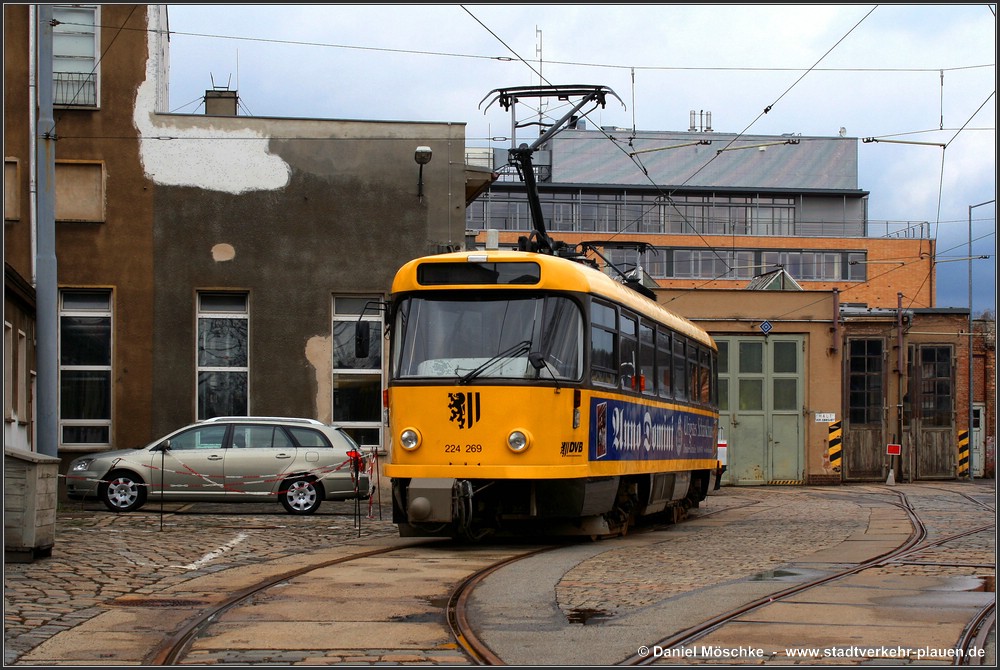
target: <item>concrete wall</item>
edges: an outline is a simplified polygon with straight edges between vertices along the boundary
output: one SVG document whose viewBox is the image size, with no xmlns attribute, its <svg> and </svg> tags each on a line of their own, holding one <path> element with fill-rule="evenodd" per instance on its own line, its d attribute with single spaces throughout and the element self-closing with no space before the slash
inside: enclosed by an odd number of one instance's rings
<svg viewBox="0 0 1000 670">
<path fill-rule="evenodd" d="M 196 302 L 198 290 L 246 291 L 250 298 L 250 413 L 301 416 L 331 420 L 332 295 L 386 295 L 397 267 L 416 256 L 462 246 L 465 232 L 465 124 L 155 114 L 154 61 L 148 61 L 146 81 L 136 95 L 135 122 L 143 134 L 141 166 L 153 184 L 155 214 L 152 223 L 155 292 L 152 389 L 153 401 L 152 433 L 162 433 L 196 419 Z M 418 198 L 419 167 L 413 153 L 420 144 L 432 147 L 433 157 L 423 169 L 423 196 Z"/>
<path fill-rule="evenodd" d="M 112 444 L 132 446 L 147 440 L 152 395 L 149 380 L 152 374 L 153 254 L 152 216 L 153 191 L 140 166 L 138 133 L 131 117 L 139 85 L 145 79 L 147 57 L 147 15 L 154 7 L 136 13 L 131 5 L 102 5 L 100 19 L 104 26 L 122 26 L 121 30 L 102 30 L 101 89 L 99 108 L 55 108 L 57 181 L 60 162 L 99 161 L 104 169 L 104 222 L 56 222 L 56 246 L 59 287 L 98 287 L 112 290 L 114 317 L 113 349 Z M 4 6 L 5 28 L 5 154 L 19 160 L 20 219 L 5 223 L 5 259 L 30 281 L 32 263 L 29 177 L 30 169 L 28 80 L 28 6 Z"/>
<path fill-rule="evenodd" d="M 413 257 L 463 245 L 465 225 L 465 124 L 306 119 L 285 119 L 166 114 L 166 76 L 169 59 L 164 6 L 102 5 L 100 24 L 127 28 L 102 31 L 101 94 L 98 108 L 57 108 L 57 161 L 99 161 L 105 173 L 103 222 L 56 222 L 59 288 L 99 287 L 112 290 L 112 448 L 133 448 L 195 418 L 196 294 L 206 289 L 247 291 L 250 297 L 251 405 L 254 412 L 330 418 L 331 297 L 335 294 L 385 295 L 396 268 Z M 29 172 L 28 6 L 5 6 L 5 152 L 16 161 L 16 183 L 9 186 L 21 205 L 5 223 L 5 259 L 26 279 L 32 274 Z M 413 151 L 420 145 L 431 146 L 434 158 L 423 168 L 423 196 L 418 198 L 418 173 Z"/>
<path fill-rule="evenodd" d="M 248 291 L 250 299 L 251 412 L 257 414 L 298 415 L 330 420 L 331 297 L 335 294 L 386 295 L 397 267 L 414 257 L 464 243 L 464 177 L 461 166 L 465 127 L 454 125 L 230 119 L 212 119 L 221 144 L 228 126 L 252 126 L 261 132 L 292 139 L 261 142 L 288 167 L 288 181 L 276 188 L 253 188 L 236 194 L 192 186 L 159 185 L 156 189 L 155 244 L 156 321 L 154 394 L 157 399 L 154 429 L 160 432 L 194 419 L 196 290 L 213 289 Z M 417 165 L 413 159 L 416 137 L 434 149 L 434 159 L 424 168 L 424 199 L 417 198 Z M 243 157 L 235 150 L 227 158 L 236 178 Z"/>
<path fill-rule="evenodd" d="M 803 439 L 806 482 L 826 483 L 839 480 L 839 474 L 831 465 L 828 455 L 829 423 L 817 420 L 817 416 L 832 412 L 841 417 L 842 394 L 841 353 L 834 326 L 836 317 L 835 299 L 832 292 L 773 291 L 689 290 L 659 289 L 657 293 L 658 302 L 691 320 L 714 335 L 766 337 L 760 329 L 761 322 L 768 321 L 773 327 L 768 336 L 791 334 L 803 336 L 805 341 L 803 381 L 804 402 Z"/>
</svg>

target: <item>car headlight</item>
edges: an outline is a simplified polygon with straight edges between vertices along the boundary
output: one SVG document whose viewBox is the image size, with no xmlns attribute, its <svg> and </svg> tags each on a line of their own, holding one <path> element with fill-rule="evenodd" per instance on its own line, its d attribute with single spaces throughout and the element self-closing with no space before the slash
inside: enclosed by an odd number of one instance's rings
<svg viewBox="0 0 1000 670">
<path fill-rule="evenodd" d="M 69 470 L 73 472 L 78 472 L 85 471 L 89 470 L 91 465 L 95 459 L 91 458 L 82 458 L 84 459 L 79 459 L 73 462 Z"/>
<path fill-rule="evenodd" d="M 403 449 L 411 451 L 417 448 L 420 444 L 420 435 L 415 429 L 407 428 L 402 431 L 400 435 L 400 442 Z"/>
<path fill-rule="evenodd" d="M 509 435 L 507 439 L 508 447 L 514 452 L 519 453 L 528 448 L 530 441 L 528 436 L 526 433 L 519 430 L 514 430 Z"/>
</svg>

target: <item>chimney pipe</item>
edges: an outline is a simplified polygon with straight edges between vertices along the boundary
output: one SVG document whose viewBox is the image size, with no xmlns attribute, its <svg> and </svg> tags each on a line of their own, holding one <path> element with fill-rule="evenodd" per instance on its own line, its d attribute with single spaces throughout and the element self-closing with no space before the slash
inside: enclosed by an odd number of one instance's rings
<svg viewBox="0 0 1000 670">
<path fill-rule="evenodd" d="M 237 116 L 237 106 L 238 96 L 236 91 L 222 90 L 206 90 L 204 99 L 205 103 L 205 115 L 214 116 Z"/>
</svg>

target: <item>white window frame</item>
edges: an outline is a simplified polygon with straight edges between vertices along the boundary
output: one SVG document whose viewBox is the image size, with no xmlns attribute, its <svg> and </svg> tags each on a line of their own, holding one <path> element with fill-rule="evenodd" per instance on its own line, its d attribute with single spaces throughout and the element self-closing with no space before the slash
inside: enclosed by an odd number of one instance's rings
<svg viewBox="0 0 1000 670">
<path fill-rule="evenodd" d="M 344 379 L 357 378 L 378 379 L 380 393 L 380 402 L 386 388 L 386 367 L 387 345 L 383 340 L 381 346 L 381 354 L 382 364 L 377 368 L 336 368 L 336 352 L 331 352 L 331 412 L 332 422 L 346 429 L 373 430 L 377 430 L 378 444 L 374 445 L 355 440 L 366 450 L 376 446 L 380 452 L 384 450 L 384 427 L 386 422 L 385 407 L 381 408 L 381 420 L 354 421 L 335 414 L 338 381 Z M 354 324 L 361 320 L 370 323 L 374 333 L 384 333 L 384 321 L 382 307 L 383 297 L 375 295 L 333 295 L 331 304 L 332 318 L 331 332 L 335 334 L 338 324 Z M 357 306 L 359 300 L 367 306 L 362 310 L 351 308 L 345 309 L 346 301 Z M 344 301 L 338 310 L 338 299 Z"/>
<path fill-rule="evenodd" d="M 111 289 L 95 288 L 60 289 L 59 300 L 59 377 L 60 375 L 58 434 L 59 450 L 86 450 L 91 451 L 103 447 L 110 447 L 112 442 L 112 419 L 114 412 L 113 364 L 114 360 L 114 296 Z M 108 364 L 64 365 L 62 361 L 62 344 L 63 336 L 61 324 L 63 318 L 72 316 L 89 317 L 105 317 L 109 320 Z M 108 417 L 100 419 L 63 419 L 63 408 L 62 374 L 73 371 L 95 371 L 106 372 L 108 376 Z M 64 438 L 64 430 L 69 426 L 107 428 L 107 440 L 88 442 L 67 442 Z M 107 307 L 66 307 L 65 302 L 66 295 L 81 292 L 107 295 Z"/>
<path fill-rule="evenodd" d="M 14 363 L 13 327 L 11 323 L 5 321 L 4 338 L 4 382 L 5 420 L 10 421 L 15 418 L 13 405 L 15 368 Z"/>
<path fill-rule="evenodd" d="M 195 406 L 194 410 L 197 420 L 204 420 L 212 417 L 202 416 L 202 404 L 200 384 L 201 373 L 243 373 L 245 377 L 246 405 L 246 414 L 250 415 L 250 341 L 251 337 L 250 328 L 250 296 L 248 291 L 209 290 L 197 291 L 196 300 L 197 311 L 195 329 L 195 340 L 194 359 L 196 368 L 194 395 Z M 209 319 L 246 319 L 246 366 L 204 366 L 200 364 L 200 327 L 202 320 Z M 202 309 L 202 298 L 209 295 L 224 295 L 243 298 L 243 311 Z"/>
<path fill-rule="evenodd" d="M 53 29 L 53 104 L 59 107 L 86 108 L 100 108 L 100 63 L 99 56 L 100 34 L 100 5 L 55 5 L 52 10 L 54 20 L 58 22 Z M 84 17 L 89 14 L 91 18 L 88 23 Z"/>
</svg>

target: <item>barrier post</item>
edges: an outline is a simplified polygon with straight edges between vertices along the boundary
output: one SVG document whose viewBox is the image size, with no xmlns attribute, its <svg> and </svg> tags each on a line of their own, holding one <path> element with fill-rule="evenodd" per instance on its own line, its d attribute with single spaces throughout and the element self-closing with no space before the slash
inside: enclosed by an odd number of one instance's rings
<svg viewBox="0 0 1000 670">
<path fill-rule="evenodd" d="M 724 429 L 720 427 L 718 431 L 719 435 L 717 442 L 717 460 L 718 466 L 714 490 L 720 490 L 721 486 L 721 478 L 727 468 L 728 460 L 728 442 L 724 434 Z"/>
<path fill-rule="evenodd" d="M 358 530 L 358 537 L 361 537 L 361 512 L 359 494 L 359 490 L 361 463 L 363 460 L 363 452 L 351 449 L 347 453 L 350 463 L 354 488 L 354 494 L 353 498 L 354 504 L 354 521 L 355 525 Z"/>
<path fill-rule="evenodd" d="M 369 461 L 369 484 L 370 488 L 369 495 L 369 518 L 374 518 L 372 514 L 372 502 L 376 495 L 379 509 L 379 520 L 382 520 L 381 488 L 380 481 L 380 470 L 378 464 L 378 447 L 372 447 L 371 454 Z M 374 490 L 374 495 L 371 494 Z"/>
<path fill-rule="evenodd" d="M 886 452 L 889 457 L 889 464 L 890 466 L 887 479 L 886 484 L 892 486 L 896 484 L 893 465 L 897 457 L 901 457 L 901 444 L 893 443 L 887 444 L 887 450 Z"/>
</svg>

